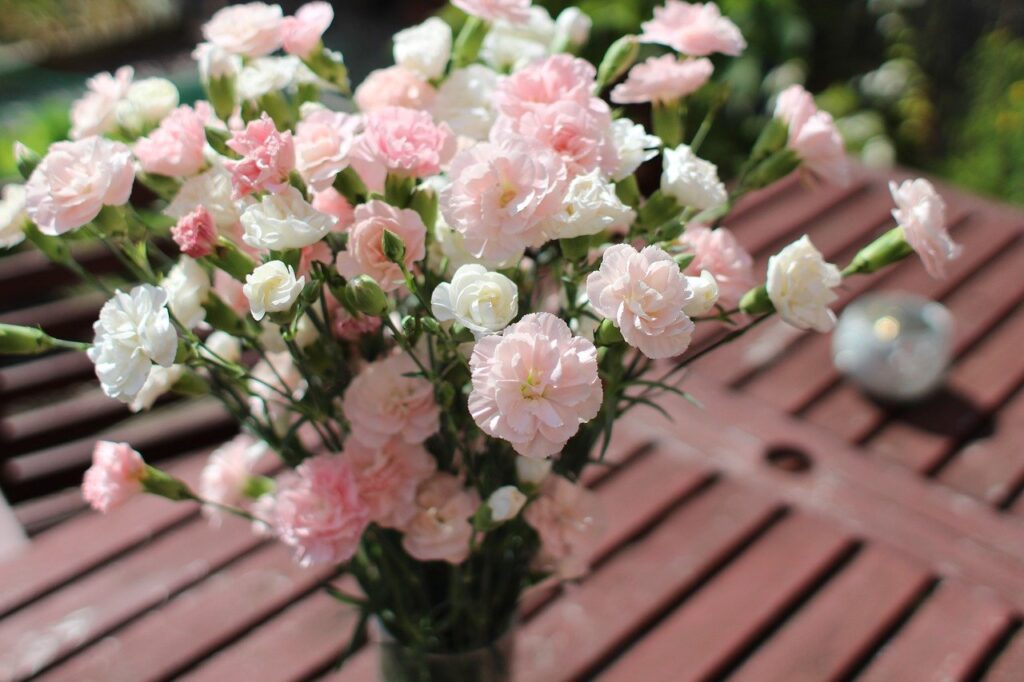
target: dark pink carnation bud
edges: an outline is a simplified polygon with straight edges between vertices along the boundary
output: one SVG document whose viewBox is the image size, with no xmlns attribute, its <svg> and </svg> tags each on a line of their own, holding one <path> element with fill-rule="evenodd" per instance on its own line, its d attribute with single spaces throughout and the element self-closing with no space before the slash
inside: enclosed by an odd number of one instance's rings
<svg viewBox="0 0 1024 682">
<path fill-rule="evenodd" d="M 199 258 L 212 254 L 217 238 L 216 228 L 212 216 L 206 208 L 201 205 L 180 219 L 176 226 L 172 228 L 171 233 L 173 239 L 183 253 L 193 258 Z"/>
</svg>

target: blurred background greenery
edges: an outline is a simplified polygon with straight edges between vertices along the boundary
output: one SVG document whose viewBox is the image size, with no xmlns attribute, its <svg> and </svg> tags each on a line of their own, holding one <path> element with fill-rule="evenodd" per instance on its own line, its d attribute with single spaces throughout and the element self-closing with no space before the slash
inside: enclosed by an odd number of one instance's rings
<svg viewBox="0 0 1024 682">
<path fill-rule="evenodd" d="M 750 47 L 739 59 L 716 59 L 719 77 L 728 85 L 730 96 L 706 145 L 707 155 L 721 162 L 725 175 L 735 168 L 762 124 L 771 95 L 797 81 L 819 94 L 819 104 L 835 115 L 851 153 L 873 166 L 904 164 L 938 174 L 973 190 L 1024 204 L 1024 3 L 1020 0 L 719 0 L 720 8 L 741 27 Z M 67 105 L 80 92 L 85 76 L 128 62 L 144 73 L 169 72 L 188 100 L 200 93 L 188 53 L 197 38 L 199 24 L 225 2 L 216 0 L 0 0 L 0 179 L 14 174 L 10 143 L 18 138 L 38 150 L 67 133 Z M 422 0 L 340 0 L 335 3 L 338 18 L 326 42 L 344 52 L 355 78 L 390 61 L 389 34 L 438 10 L 442 3 Z M 584 55 L 596 61 L 614 36 L 635 32 L 661 0 L 534 0 L 555 14 L 574 3 L 595 20 L 591 43 Z M 691 108 L 693 117 L 701 116 L 713 94 L 710 90 Z M 281 2 L 287 12 L 295 9 L 299 2 Z"/>
</svg>

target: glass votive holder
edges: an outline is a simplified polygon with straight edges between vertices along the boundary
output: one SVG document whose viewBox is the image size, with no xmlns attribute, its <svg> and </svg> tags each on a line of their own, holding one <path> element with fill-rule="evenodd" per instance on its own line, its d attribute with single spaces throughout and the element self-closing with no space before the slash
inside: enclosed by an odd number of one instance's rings
<svg viewBox="0 0 1024 682">
<path fill-rule="evenodd" d="M 909 402 L 924 397 L 938 387 L 943 378 L 951 357 L 953 322 L 950 312 L 939 303 L 900 291 L 866 295 L 850 304 L 841 315 L 833 336 L 833 361 L 838 370 L 867 393 L 882 400 L 894 402 Z"/>
</svg>

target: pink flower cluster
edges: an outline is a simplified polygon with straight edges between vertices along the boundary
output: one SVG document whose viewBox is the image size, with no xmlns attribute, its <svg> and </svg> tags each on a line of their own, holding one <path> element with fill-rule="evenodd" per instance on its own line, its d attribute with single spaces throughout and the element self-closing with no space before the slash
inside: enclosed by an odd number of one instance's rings
<svg viewBox="0 0 1024 682">
<path fill-rule="evenodd" d="M 205 207 L 199 205 L 191 212 L 182 218 L 171 230 L 171 235 L 181 252 L 193 258 L 201 258 L 211 254 L 216 244 L 217 238 L 216 226 L 212 217 Z"/>
<path fill-rule="evenodd" d="M 737 56 L 746 48 L 746 43 L 740 31 L 732 21 L 722 15 L 716 3 L 689 3 L 678 0 L 666 0 L 665 6 L 654 8 L 654 18 L 642 24 L 641 41 L 666 45 L 684 54 L 692 56 L 704 56 L 716 53 Z"/>
<path fill-rule="evenodd" d="M 549 476 L 545 481 L 541 496 L 525 509 L 524 518 L 537 532 L 541 540 L 541 552 L 537 557 L 535 569 L 555 572 L 561 579 L 570 580 L 582 576 L 604 531 L 606 522 L 597 497 L 585 488 L 560 476 Z"/>
<path fill-rule="evenodd" d="M 106 72 L 98 74 L 89 79 L 86 84 L 87 93 L 73 103 L 70 113 L 71 125 L 70 136 L 73 140 L 106 133 L 116 127 L 116 106 L 126 94 L 134 76 L 134 69 L 130 65 L 119 68 L 113 75 Z"/>
<path fill-rule="evenodd" d="M 382 238 L 386 229 L 402 239 L 405 245 L 404 265 L 410 269 L 425 256 L 426 228 L 419 214 L 410 209 L 399 209 L 379 200 L 372 200 L 356 207 L 346 249 L 337 255 L 336 264 L 339 273 L 350 279 L 363 274 L 371 276 L 385 291 L 393 291 L 404 285 L 404 277 L 401 267 L 389 259 L 383 251 Z"/>
<path fill-rule="evenodd" d="M 294 16 L 284 18 L 281 23 L 281 37 L 283 49 L 288 53 L 304 59 L 308 58 L 321 42 L 321 38 L 334 19 L 334 12 L 332 7 L 328 2 L 319 1 L 308 3 L 299 8 Z"/>
<path fill-rule="evenodd" d="M 417 371 L 416 365 L 407 354 L 398 354 L 370 363 L 351 382 L 343 396 L 343 412 L 352 429 L 352 438 L 367 447 L 382 447 L 393 439 L 412 445 L 420 444 L 439 430 L 440 410 L 434 399 L 433 386 L 425 377 L 404 376 Z"/>
<path fill-rule="evenodd" d="M 788 124 L 788 145 L 802 161 L 804 167 L 812 174 L 828 182 L 841 186 L 849 183 L 849 168 L 842 139 L 830 114 L 818 109 L 812 96 L 801 86 L 793 84 L 778 96 L 774 115 Z"/>
<path fill-rule="evenodd" d="M 674 101 L 693 93 L 708 81 L 713 71 L 713 64 L 707 58 L 681 60 L 670 54 L 659 57 L 652 57 L 631 69 L 626 80 L 615 87 L 611 94 L 612 101 L 619 104 L 642 103 L 650 102 L 662 104 Z"/>
<path fill-rule="evenodd" d="M 336 175 L 349 165 L 349 155 L 362 124 L 360 117 L 323 109 L 312 112 L 297 124 L 294 140 L 296 167 L 304 181 L 316 192 L 323 192 L 330 189 Z"/>
<path fill-rule="evenodd" d="M 122 504 L 129 498 L 141 491 L 141 481 L 145 474 L 145 463 L 139 453 L 126 443 L 116 443 L 108 441 L 97 441 L 92 456 L 92 465 L 85 473 L 82 486 L 83 497 L 95 510 L 105 513 Z"/>
<path fill-rule="evenodd" d="M 720 227 L 713 230 L 703 225 L 690 224 L 680 237 L 680 241 L 694 257 L 684 273 L 697 278 L 704 269 L 712 274 L 718 286 L 720 303 L 728 308 L 736 306 L 744 294 L 756 285 L 753 270 L 753 259 L 728 228 Z"/>
<path fill-rule="evenodd" d="M 468 14 L 489 22 L 503 21 L 513 24 L 523 24 L 529 20 L 531 0 L 452 0 L 452 4 Z"/>
<path fill-rule="evenodd" d="M 455 138 L 447 124 L 435 124 L 429 113 L 408 108 L 387 106 L 375 109 L 366 115 L 365 126 L 360 142 L 367 154 L 381 164 L 391 174 L 406 177 L 423 177 L 436 174 L 440 171 L 442 165 L 448 163 L 455 151 Z"/>
<path fill-rule="evenodd" d="M 354 98 L 360 110 L 365 113 L 389 106 L 394 106 L 427 111 L 433 104 L 436 96 L 436 90 L 425 79 L 408 69 L 398 66 L 372 71 L 355 91 Z"/>
<path fill-rule="evenodd" d="M 295 168 L 295 148 L 292 134 L 289 130 L 282 133 L 278 131 L 272 119 L 265 112 L 260 118 L 249 122 L 244 129 L 235 132 L 227 144 L 231 149 L 243 157 L 241 160 L 226 162 L 226 168 L 231 174 L 235 199 L 260 191 L 279 191 L 287 185 L 289 173 Z"/>
<path fill-rule="evenodd" d="M 195 108 L 184 105 L 177 108 L 164 118 L 157 129 L 134 144 L 133 151 L 143 170 L 147 173 L 176 177 L 187 177 L 199 172 L 205 163 L 204 152 L 206 142 L 205 126 L 212 117 L 212 111 L 208 103 L 200 101 L 196 103 Z"/>
<path fill-rule="evenodd" d="M 934 277 L 943 279 L 946 275 L 946 262 L 956 259 L 962 253 L 962 246 L 954 242 L 948 232 L 945 213 L 945 203 L 928 180 L 919 178 L 901 183 L 889 182 L 889 188 L 896 205 L 892 214 L 898 225 L 902 226 L 905 239 L 921 258 L 927 272 Z"/>
</svg>

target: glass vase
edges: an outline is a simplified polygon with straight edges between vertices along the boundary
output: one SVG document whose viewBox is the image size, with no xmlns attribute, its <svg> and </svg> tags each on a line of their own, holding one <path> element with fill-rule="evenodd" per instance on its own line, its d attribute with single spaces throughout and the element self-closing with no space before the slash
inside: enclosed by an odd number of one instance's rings
<svg viewBox="0 0 1024 682">
<path fill-rule="evenodd" d="M 379 645 L 379 672 L 381 682 L 509 682 L 512 678 L 512 667 L 514 655 L 516 626 L 514 622 L 502 636 L 487 646 L 463 652 L 451 653 L 430 653 L 414 650 L 396 641 L 385 632 L 381 633 Z"/>
</svg>

